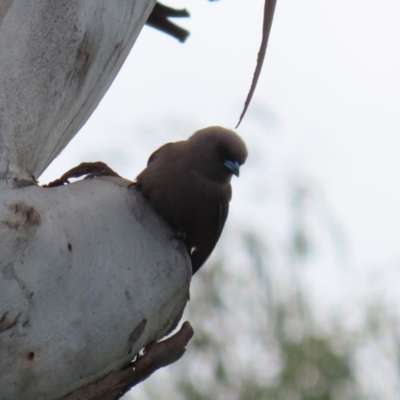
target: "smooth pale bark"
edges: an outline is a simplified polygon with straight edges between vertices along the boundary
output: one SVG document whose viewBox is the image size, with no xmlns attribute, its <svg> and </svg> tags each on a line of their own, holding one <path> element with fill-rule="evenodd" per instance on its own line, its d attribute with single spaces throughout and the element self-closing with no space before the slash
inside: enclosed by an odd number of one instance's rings
<svg viewBox="0 0 400 400">
<path fill-rule="evenodd" d="M 0 0 L 0 178 L 15 179 L 21 186 L 23 178 L 29 180 L 39 177 L 54 158 L 58 155 L 87 120 L 109 87 L 126 58 L 155 3 L 155 0 L 120 0 L 116 1 L 102 0 Z"/>
<path fill-rule="evenodd" d="M 123 367 L 147 344 L 159 339 L 175 324 L 187 302 L 191 273 L 190 259 L 182 242 L 174 237 L 172 231 L 162 219 L 155 215 L 138 192 L 125 186 L 125 181 L 119 178 L 96 178 L 54 188 L 31 186 L 15 189 L 0 187 L 0 241 L 1 251 L 0 288 L 0 396 L 2 400 L 57 399 L 75 389 Z"/>
<path fill-rule="evenodd" d="M 190 260 L 182 243 L 174 238 L 171 230 L 149 207 L 142 197 L 121 178 L 101 178 L 77 182 L 67 186 L 46 189 L 36 186 L 35 180 L 68 143 L 94 110 L 116 75 L 153 7 L 155 0 L 0 0 L 0 336 L 0 400 L 54 400 L 105 376 L 111 371 L 121 369 L 146 345 L 161 338 L 178 322 L 187 301 L 191 274 Z"/>
</svg>

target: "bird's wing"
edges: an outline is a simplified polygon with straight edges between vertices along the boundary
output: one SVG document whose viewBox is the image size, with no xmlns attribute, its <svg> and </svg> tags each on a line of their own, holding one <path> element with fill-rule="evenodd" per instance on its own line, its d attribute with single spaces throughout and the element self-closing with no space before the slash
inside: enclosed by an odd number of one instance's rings
<svg viewBox="0 0 400 400">
<path fill-rule="evenodd" d="M 222 200 L 219 204 L 219 219 L 217 235 L 217 240 L 215 241 L 218 241 L 223 229 L 225 223 L 227 219 L 229 211 L 229 204 L 231 197 L 231 187 L 229 184 L 229 190 Z"/>
<path fill-rule="evenodd" d="M 193 274 L 202 266 L 209 257 L 214 249 L 219 239 L 221 234 L 228 215 L 229 209 L 229 202 L 231 198 L 231 189 L 230 184 L 225 195 L 218 204 L 219 210 L 218 217 L 218 221 L 216 221 L 216 230 L 212 233 L 210 231 L 210 236 L 205 245 L 201 246 L 195 250 L 191 256 Z"/>
</svg>

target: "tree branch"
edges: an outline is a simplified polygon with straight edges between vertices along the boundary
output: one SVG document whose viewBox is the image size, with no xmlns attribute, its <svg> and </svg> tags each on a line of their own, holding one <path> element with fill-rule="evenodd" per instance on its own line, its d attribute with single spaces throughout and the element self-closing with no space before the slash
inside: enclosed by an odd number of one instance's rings
<svg viewBox="0 0 400 400">
<path fill-rule="evenodd" d="M 182 357 L 186 350 L 187 345 L 194 333 L 190 323 L 186 321 L 178 332 L 169 338 L 160 342 L 154 343 L 146 347 L 144 355 L 138 356 L 136 360 L 123 370 L 109 373 L 106 377 L 95 383 L 86 386 L 62 398 L 62 400 L 118 400 L 128 391 L 139 383 L 146 379 L 157 370 L 161 368 L 169 365 L 177 361 Z"/>
</svg>

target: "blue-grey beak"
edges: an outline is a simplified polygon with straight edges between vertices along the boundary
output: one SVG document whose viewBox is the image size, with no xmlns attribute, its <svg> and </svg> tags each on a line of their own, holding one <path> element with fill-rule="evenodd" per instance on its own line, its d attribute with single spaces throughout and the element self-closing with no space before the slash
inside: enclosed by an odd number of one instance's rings
<svg viewBox="0 0 400 400">
<path fill-rule="evenodd" d="M 236 161 L 226 160 L 223 164 L 225 167 L 229 169 L 232 173 L 238 177 L 239 177 L 239 170 L 240 166 L 238 162 Z"/>
</svg>

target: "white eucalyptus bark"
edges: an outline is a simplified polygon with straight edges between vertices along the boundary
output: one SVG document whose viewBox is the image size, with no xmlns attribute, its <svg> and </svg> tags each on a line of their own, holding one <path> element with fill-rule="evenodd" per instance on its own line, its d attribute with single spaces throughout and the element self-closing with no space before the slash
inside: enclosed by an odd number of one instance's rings
<svg viewBox="0 0 400 400">
<path fill-rule="evenodd" d="M 40 188 L 33 182 L 69 142 L 88 118 L 115 77 L 154 5 L 155 0 L 0 0 L 0 331 L 0 400 L 55 400 L 126 365 L 141 348 L 165 335 L 178 321 L 187 301 L 191 274 L 190 260 L 183 245 L 173 237 L 173 232 L 149 207 L 142 197 L 121 178 L 97 178 L 54 188 Z"/>
<path fill-rule="evenodd" d="M 121 178 L 98 179 L 78 181 L 70 185 L 47 189 L 34 186 L 27 186 L 19 189 L 1 188 L 0 213 L 1 270 L 0 277 L 0 396 L 1 400 L 55 399 L 124 366 L 147 344 L 164 336 L 174 323 L 186 304 L 191 273 L 190 261 L 182 242 L 173 238 L 173 233 L 163 220 L 154 214 L 141 196 L 133 189 L 128 189 Z"/>
<path fill-rule="evenodd" d="M 0 177 L 15 178 L 21 183 L 22 176 L 29 180 L 33 175 L 36 179 L 68 143 L 90 116 L 109 87 L 126 58 L 155 3 L 155 0 L 0 0 Z"/>
</svg>

